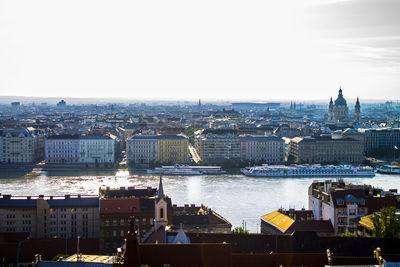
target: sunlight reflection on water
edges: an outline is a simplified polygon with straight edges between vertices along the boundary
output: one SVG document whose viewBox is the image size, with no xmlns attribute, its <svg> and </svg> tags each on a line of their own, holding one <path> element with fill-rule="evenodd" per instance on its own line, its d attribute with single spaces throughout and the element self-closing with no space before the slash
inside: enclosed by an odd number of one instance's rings
<svg viewBox="0 0 400 267">
<path fill-rule="evenodd" d="M 246 177 L 242 175 L 223 175 L 211 176 L 179 176 L 163 177 L 164 190 L 167 195 L 171 197 L 174 204 L 182 205 L 187 204 L 206 205 L 226 218 L 235 226 L 242 226 L 242 220 L 246 221 L 247 228 L 252 232 L 257 232 L 260 222 L 260 217 L 281 207 L 285 208 L 294 207 L 298 209 L 303 208 L 308 208 L 308 187 L 315 178 L 260 178 Z M 84 194 L 97 195 L 99 187 L 105 187 L 118 188 L 122 186 L 134 186 L 138 188 L 158 187 L 159 177 L 131 175 L 126 171 L 122 171 L 115 174 L 83 174 L 75 173 L 69 177 L 66 173 L 61 174 L 43 173 L 35 177 L 23 178 L 0 178 L 0 193 L 17 195 L 21 196 L 42 194 L 49 195 Z M 344 180 L 356 184 L 371 184 L 376 187 L 387 189 L 395 188 L 399 189 L 399 175 L 386 175 L 378 174 L 373 178 L 350 178 Z M 4 172 L 1 177 L 5 177 Z M 9 177 L 14 177 L 11 173 Z"/>
</svg>

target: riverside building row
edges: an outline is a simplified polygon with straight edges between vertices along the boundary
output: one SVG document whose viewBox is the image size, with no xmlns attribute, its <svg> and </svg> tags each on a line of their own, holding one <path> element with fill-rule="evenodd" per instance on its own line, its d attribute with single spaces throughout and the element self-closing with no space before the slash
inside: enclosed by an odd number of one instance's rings
<svg viewBox="0 0 400 267">
<path fill-rule="evenodd" d="M 208 135 L 195 138 L 195 145 L 201 159 L 208 164 L 220 164 L 226 160 L 241 160 L 268 163 L 279 163 L 284 161 L 285 155 L 285 145 L 283 139 L 273 136 L 230 136 Z M 173 164 L 181 164 L 188 163 L 190 158 L 189 151 L 189 140 L 187 136 L 183 135 L 133 135 L 127 142 L 127 157 L 128 161 L 140 165 L 148 165 L 152 162 L 157 162 Z"/>
</svg>

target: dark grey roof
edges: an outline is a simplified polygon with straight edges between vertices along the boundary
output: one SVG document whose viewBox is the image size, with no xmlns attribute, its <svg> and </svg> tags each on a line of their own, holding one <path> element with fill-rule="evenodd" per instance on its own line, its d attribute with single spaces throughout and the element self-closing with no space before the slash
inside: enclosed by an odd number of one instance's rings
<svg viewBox="0 0 400 267">
<path fill-rule="evenodd" d="M 8 134 L 11 134 L 13 136 L 17 136 L 21 134 L 26 135 L 24 136 L 28 136 L 32 134 L 31 133 L 28 129 L 3 129 L 2 134 L 2 136 L 4 136 Z"/>
<path fill-rule="evenodd" d="M 342 141 L 349 142 L 360 142 L 362 141 L 351 138 L 346 138 L 332 139 L 331 136 L 316 136 L 318 137 L 306 138 L 301 138 L 303 139 L 299 142 L 316 142 L 320 141 L 337 142 L 344 142 Z"/>
<path fill-rule="evenodd" d="M 130 138 L 133 139 L 188 139 L 188 137 L 184 135 L 178 134 L 180 135 L 172 135 L 165 134 L 161 135 L 134 135 Z"/>
<path fill-rule="evenodd" d="M 4 198 L 0 198 L 0 208 L 23 208 L 36 207 L 36 199 L 9 199 L 2 197 Z"/>
<path fill-rule="evenodd" d="M 51 139 L 49 140 L 56 139 L 58 140 L 63 139 L 79 139 L 79 135 L 70 135 L 65 134 L 61 135 L 53 135 L 48 137 L 47 139 Z"/>
<path fill-rule="evenodd" d="M 335 105 L 347 105 L 347 103 L 343 96 L 342 92 L 342 88 L 341 90 L 340 88 L 338 97 L 335 101 Z"/>
<path fill-rule="evenodd" d="M 275 136 L 241 136 L 240 139 L 242 141 L 260 141 L 258 142 L 267 141 L 273 141 L 284 142 L 282 138 Z"/>
<path fill-rule="evenodd" d="M 109 136 L 95 135 L 87 135 L 83 136 L 80 136 L 80 139 L 113 139 Z"/>
<path fill-rule="evenodd" d="M 86 207 L 90 206 L 94 207 L 99 206 L 99 198 L 97 197 L 87 197 L 83 198 L 76 198 L 56 199 L 48 199 L 47 201 L 50 206 L 54 208 L 59 207 Z"/>
</svg>

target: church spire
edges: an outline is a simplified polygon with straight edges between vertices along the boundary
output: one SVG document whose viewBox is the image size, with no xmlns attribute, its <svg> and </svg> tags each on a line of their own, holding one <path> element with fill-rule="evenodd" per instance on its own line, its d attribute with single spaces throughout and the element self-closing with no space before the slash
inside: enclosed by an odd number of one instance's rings
<svg viewBox="0 0 400 267">
<path fill-rule="evenodd" d="M 138 240 L 135 228 L 135 223 L 134 216 L 130 216 L 130 227 L 129 231 L 127 235 L 126 244 L 126 249 L 124 259 L 124 266 L 129 266 L 140 267 L 141 265 L 141 260 L 139 248 Z"/>
<path fill-rule="evenodd" d="M 164 198 L 164 194 L 162 180 L 162 175 L 160 175 L 159 186 L 158 192 L 158 196 L 157 198 L 159 199 Z"/>
</svg>

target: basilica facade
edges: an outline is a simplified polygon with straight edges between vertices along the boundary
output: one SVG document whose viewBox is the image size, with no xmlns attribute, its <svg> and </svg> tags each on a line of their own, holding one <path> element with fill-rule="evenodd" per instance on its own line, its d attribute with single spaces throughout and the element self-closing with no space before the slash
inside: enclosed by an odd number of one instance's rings
<svg viewBox="0 0 400 267">
<path fill-rule="evenodd" d="M 339 92 L 337 99 L 333 103 L 332 96 L 329 103 L 328 118 L 328 122 L 330 123 L 341 124 L 346 124 L 350 123 L 348 108 L 347 103 L 343 95 L 342 89 L 340 87 Z M 355 106 L 354 122 L 359 122 L 360 120 L 360 103 L 358 97 Z"/>
</svg>

